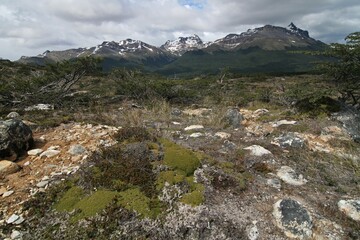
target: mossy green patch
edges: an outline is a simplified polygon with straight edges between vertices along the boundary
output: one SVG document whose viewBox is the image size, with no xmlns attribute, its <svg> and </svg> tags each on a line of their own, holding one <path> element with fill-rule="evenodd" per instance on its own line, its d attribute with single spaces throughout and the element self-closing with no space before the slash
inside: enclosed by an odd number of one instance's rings
<svg viewBox="0 0 360 240">
<path fill-rule="evenodd" d="M 129 210 L 133 210 L 137 212 L 139 214 L 144 217 L 155 218 L 161 213 L 161 206 L 160 202 L 156 199 L 156 200 L 148 198 L 139 188 L 133 188 L 119 193 L 120 198 L 119 203 L 121 206 Z"/>
<path fill-rule="evenodd" d="M 203 203 L 204 201 L 204 192 L 205 188 L 204 185 L 197 183 L 195 183 L 190 187 L 194 190 L 190 192 L 182 196 L 183 197 L 179 200 L 182 202 L 189 205 L 193 206 L 197 206 Z"/>
<path fill-rule="evenodd" d="M 79 187 L 73 187 L 68 190 L 67 191 L 61 199 L 55 204 L 54 208 L 58 211 L 69 211 L 73 210 L 75 205 L 82 199 L 84 195 L 84 191 Z"/>
<path fill-rule="evenodd" d="M 75 204 L 74 209 L 79 209 L 82 211 L 77 215 L 75 216 L 73 220 L 77 220 L 96 215 L 96 214 L 101 212 L 108 204 L 110 204 L 115 197 L 118 196 L 118 193 L 114 191 L 100 190 L 95 192 L 91 195 L 84 198 L 77 203 Z"/>
<path fill-rule="evenodd" d="M 188 176 L 192 175 L 195 170 L 200 166 L 200 161 L 194 152 L 169 141 L 164 139 L 161 139 L 161 143 L 163 144 L 165 148 L 164 159 L 164 164 L 168 165 L 168 166 L 173 168 L 176 170 L 182 171 L 184 172 L 186 176 Z"/>
<path fill-rule="evenodd" d="M 167 182 L 171 185 L 173 185 L 184 181 L 185 179 L 185 177 L 183 173 L 178 171 L 163 171 L 165 172 L 160 172 L 159 174 L 156 182 L 157 190 L 161 190 L 164 187 L 165 183 L 166 182 Z"/>
</svg>

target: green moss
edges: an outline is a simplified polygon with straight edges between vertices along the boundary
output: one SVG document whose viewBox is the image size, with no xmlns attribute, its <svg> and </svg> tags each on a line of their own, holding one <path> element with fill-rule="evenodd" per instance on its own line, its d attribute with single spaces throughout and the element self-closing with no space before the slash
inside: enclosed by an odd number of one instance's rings
<svg viewBox="0 0 360 240">
<path fill-rule="evenodd" d="M 169 141 L 162 138 L 161 142 L 165 147 L 164 160 L 164 164 L 168 165 L 176 170 L 182 171 L 188 176 L 192 175 L 195 170 L 200 166 L 200 161 L 196 155 L 190 150 L 189 150 Z"/>
<path fill-rule="evenodd" d="M 194 189 L 194 190 L 184 195 L 183 196 L 180 200 L 183 203 L 193 206 L 197 206 L 203 203 L 204 201 L 204 192 L 205 188 L 204 185 L 196 183 L 192 186 Z"/>
<path fill-rule="evenodd" d="M 84 194 L 83 190 L 81 188 L 77 187 L 71 187 L 60 200 L 55 204 L 54 208 L 58 211 L 69 211 L 73 210 L 75 205 L 83 198 Z"/>
<path fill-rule="evenodd" d="M 141 192 L 139 188 L 133 188 L 119 193 L 120 198 L 119 203 L 121 206 L 129 210 L 133 210 L 137 212 L 139 214 L 144 217 L 155 218 L 160 214 L 162 210 L 161 205 L 159 201 L 148 198 L 145 194 Z"/>
<path fill-rule="evenodd" d="M 81 211 L 80 213 L 75 216 L 74 216 L 73 220 L 77 220 L 96 215 L 96 214 L 101 212 L 108 204 L 110 204 L 115 197 L 118 196 L 118 193 L 114 191 L 100 190 L 95 192 L 91 195 L 82 199 L 74 205 L 74 209 L 80 209 Z"/>
<path fill-rule="evenodd" d="M 178 171 L 165 171 L 159 173 L 156 183 L 156 186 L 157 190 L 161 190 L 164 186 L 165 184 L 165 182 L 167 182 L 171 185 L 173 185 L 184 181 L 185 179 L 185 177 L 183 173 Z"/>
</svg>

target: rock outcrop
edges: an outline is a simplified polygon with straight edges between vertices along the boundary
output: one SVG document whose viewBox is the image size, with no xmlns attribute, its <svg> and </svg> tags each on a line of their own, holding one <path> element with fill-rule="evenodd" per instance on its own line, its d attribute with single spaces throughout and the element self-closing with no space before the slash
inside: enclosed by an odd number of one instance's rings
<svg viewBox="0 0 360 240">
<path fill-rule="evenodd" d="M 10 119 L 12 120 L 0 121 L 0 157 L 13 157 L 17 158 L 30 148 L 33 144 L 33 140 L 32 133 L 31 129 L 25 124 L 21 121 L 16 119 Z"/>
</svg>

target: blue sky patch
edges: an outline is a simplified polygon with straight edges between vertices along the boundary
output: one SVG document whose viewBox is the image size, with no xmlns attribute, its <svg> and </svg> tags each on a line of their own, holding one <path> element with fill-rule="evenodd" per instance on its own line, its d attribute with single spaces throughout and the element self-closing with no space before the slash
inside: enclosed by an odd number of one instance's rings
<svg viewBox="0 0 360 240">
<path fill-rule="evenodd" d="M 179 4 L 184 6 L 187 7 L 198 9 L 203 9 L 206 3 L 206 0 L 178 0 Z"/>
</svg>

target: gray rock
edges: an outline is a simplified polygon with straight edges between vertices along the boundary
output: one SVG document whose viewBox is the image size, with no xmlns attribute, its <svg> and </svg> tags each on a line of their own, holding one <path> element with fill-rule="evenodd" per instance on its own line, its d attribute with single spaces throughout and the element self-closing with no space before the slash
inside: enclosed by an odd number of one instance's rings
<svg viewBox="0 0 360 240">
<path fill-rule="evenodd" d="M 257 145 L 254 145 L 244 148 L 246 150 L 250 150 L 251 153 L 250 154 L 254 156 L 258 156 L 269 155 L 273 154 L 268 150 L 266 149 L 261 146 Z"/>
<path fill-rule="evenodd" d="M 20 168 L 16 163 L 9 161 L 5 160 L 1 160 L 0 163 L 0 177 L 2 177 L 11 174 L 15 173 L 20 170 Z"/>
<path fill-rule="evenodd" d="M 199 132 L 195 132 L 197 133 L 193 133 L 188 137 L 194 138 L 198 138 L 204 136 L 204 134 Z"/>
<path fill-rule="evenodd" d="M 10 190 L 12 191 L 8 191 L 2 194 L 4 195 L 1 196 L 5 197 L 8 197 L 12 195 L 14 192 L 15 191 Z"/>
<path fill-rule="evenodd" d="M 345 109 L 338 113 L 334 114 L 333 115 L 334 118 L 340 122 L 341 122 L 344 128 L 353 139 L 356 142 L 360 142 L 360 112 L 354 108 L 348 107 L 345 108 Z"/>
<path fill-rule="evenodd" d="M 5 117 L 8 119 L 20 119 L 20 114 L 19 114 L 16 112 L 11 112 Z"/>
<path fill-rule="evenodd" d="M 11 224 L 18 220 L 20 217 L 19 215 L 13 214 L 6 220 L 7 225 L 8 224 Z"/>
<path fill-rule="evenodd" d="M 30 150 L 26 153 L 30 156 L 36 156 L 40 155 L 43 151 L 42 149 L 33 149 L 31 150 Z"/>
<path fill-rule="evenodd" d="M 27 150 L 30 149 L 34 142 L 31 129 L 21 121 L 14 119 L 10 119 L 12 120 L 0 121 L 0 157 L 11 157 L 15 155 L 17 159 L 21 155 Z"/>
<path fill-rule="evenodd" d="M 277 172 L 277 176 L 282 180 L 290 185 L 299 186 L 303 185 L 307 183 L 307 182 L 306 178 L 305 180 L 302 174 L 298 174 L 291 168 L 287 166 L 282 166 Z"/>
<path fill-rule="evenodd" d="M 81 145 L 77 144 L 78 145 L 72 145 L 69 150 L 68 152 L 72 155 L 81 155 L 85 153 L 86 153 L 87 149 L 86 151 L 86 148 Z"/>
<path fill-rule="evenodd" d="M 304 147 L 305 141 L 305 140 L 297 136 L 295 133 L 289 132 L 290 133 L 285 133 L 274 139 L 275 140 L 275 144 L 281 146 L 279 147 L 288 148 L 286 147 L 300 148 Z"/>
<path fill-rule="evenodd" d="M 224 121 L 225 121 L 231 126 L 234 128 L 239 128 L 241 126 L 241 122 L 245 119 L 244 118 L 237 108 L 231 108 L 233 109 L 228 109 L 224 117 Z"/>
<path fill-rule="evenodd" d="M 182 112 L 181 110 L 177 108 L 173 108 L 171 111 L 171 115 L 175 116 L 179 116 L 183 113 Z"/>
<path fill-rule="evenodd" d="M 12 239 L 21 239 L 22 237 L 22 233 L 16 230 L 13 230 L 10 237 Z"/>
<path fill-rule="evenodd" d="M 285 235 L 290 238 L 305 239 L 309 239 L 312 234 L 312 228 L 313 226 L 312 219 L 308 211 L 298 202 L 294 200 L 290 199 L 283 199 L 275 203 L 274 208 L 273 215 L 275 218 L 277 226 L 284 231 Z"/>
<path fill-rule="evenodd" d="M 204 126 L 200 125 L 192 125 L 187 127 L 183 130 L 188 131 L 192 131 L 204 129 Z"/>
<path fill-rule="evenodd" d="M 54 109 L 54 105 L 50 104 L 38 104 L 36 105 L 30 106 L 26 108 L 25 107 L 25 111 L 31 111 L 38 110 L 43 111 L 52 110 Z"/>
<path fill-rule="evenodd" d="M 50 158 L 55 156 L 59 154 L 61 152 L 58 150 L 47 150 L 42 153 L 40 155 L 41 158 L 47 157 Z"/>
<path fill-rule="evenodd" d="M 38 185 L 35 185 L 39 188 L 43 188 L 46 187 L 49 183 L 49 181 L 42 181 L 36 184 Z"/>
<path fill-rule="evenodd" d="M 360 221 L 360 199 L 356 200 L 341 200 L 338 202 L 338 206 L 340 210 L 341 211 L 347 215 L 347 216 L 356 221 Z"/>
</svg>

